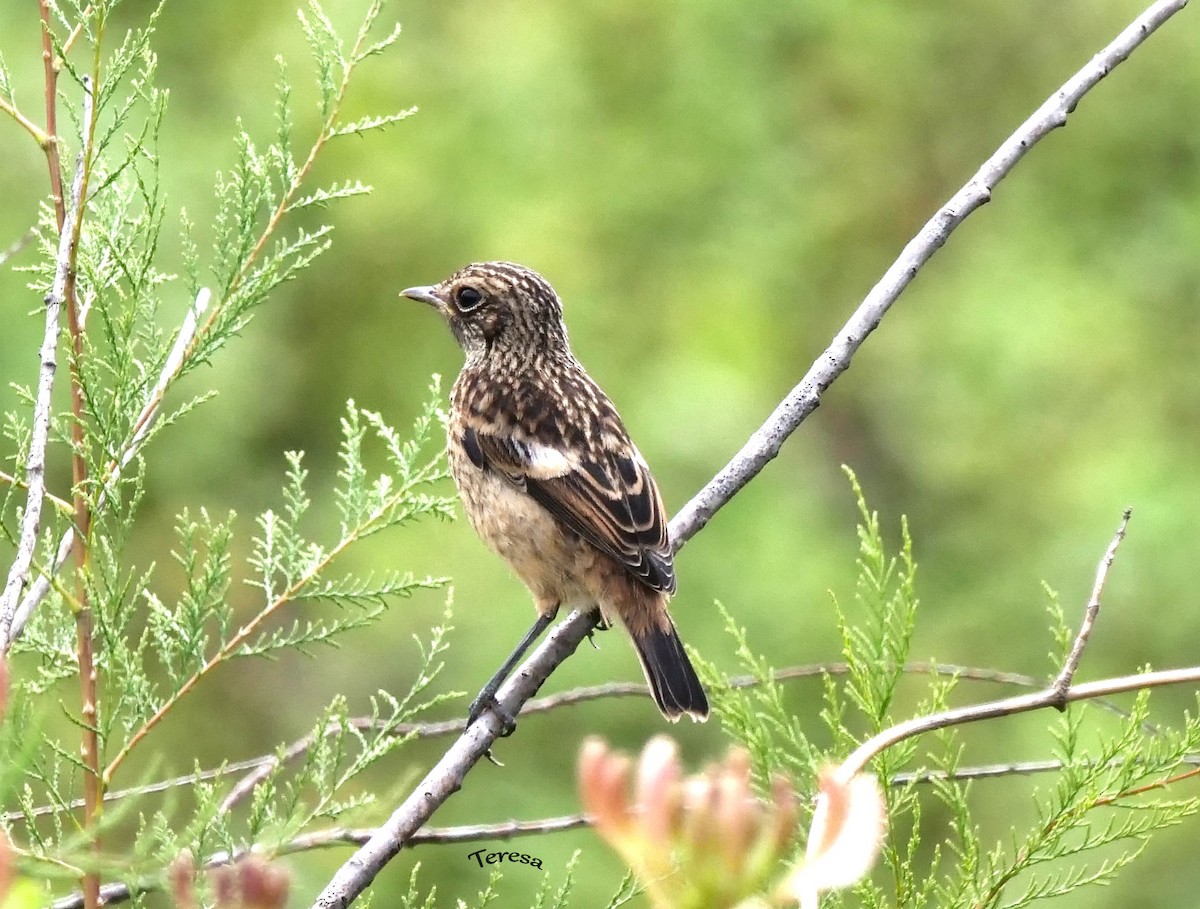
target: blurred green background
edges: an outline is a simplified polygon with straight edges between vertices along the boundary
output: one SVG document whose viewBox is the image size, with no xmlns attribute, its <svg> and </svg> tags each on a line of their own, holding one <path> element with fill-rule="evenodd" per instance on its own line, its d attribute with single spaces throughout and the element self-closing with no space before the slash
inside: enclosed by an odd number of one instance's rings
<svg viewBox="0 0 1200 909">
<path fill-rule="evenodd" d="M 419 409 L 431 372 L 453 379 L 461 354 L 432 312 L 396 297 L 400 287 L 437 281 L 470 260 L 510 258 L 542 271 L 562 295 L 576 352 L 617 403 L 674 510 L 710 479 L 800 377 L 907 240 L 1020 122 L 1142 8 L 1141 0 L 799 2 L 592 0 L 570 3 L 396 2 L 385 13 L 405 26 L 397 47 L 365 66 L 350 96 L 350 116 L 420 106 L 419 115 L 381 134 L 336 142 L 317 168 L 320 181 L 360 177 L 375 193 L 330 210 L 336 244 L 182 391 L 221 393 L 152 447 L 138 561 L 167 563 L 173 517 L 182 507 L 237 511 L 244 540 L 256 512 L 277 504 L 285 448 L 304 448 L 318 488 L 336 469 L 337 420 L 348 397 L 404 426 Z M 1200 29 L 1186 10 L 1087 97 L 1066 127 L 1040 144 L 925 269 L 778 459 L 679 554 L 675 613 L 683 638 L 724 669 L 740 671 L 712 603 L 723 601 L 776 666 L 837 658 L 828 589 L 850 602 L 856 548 L 854 503 L 838 465 L 853 465 L 893 539 L 903 513 L 915 534 L 922 610 L 913 655 L 1037 674 L 1051 672 L 1041 581 L 1060 590 L 1073 623 L 1124 506 L 1135 511 L 1080 678 L 1197 663 L 1200 498 Z M 154 42 L 170 100 L 160 155 L 169 201 L 202 226 L 213 216 L 213 174 L 233 162 L 236 118 L 269 140 L 275 53 L 285 56 L 298 87 L 298 138 L 316 116 L 294 1 L 167 3 Z M 439 619 L 444 597 L 435 592 L 396 605 L 383 623 L 317 660 L 237 665 L 214 676 L 156 736 L 167 773 L 255 755 L 304 733 L 321 706 L 341 691 L 359 711 L 375 689 L 406 690 L 415 668 L 412 638 Z M 649 701 L 620 700 L 530 718 L 497 750 L 506 767 L 480 766 L 435 819 L 443 825 L 575 812 L 574 754 L 591 732 L 633 750 L 664 726 Z M 402 530 L 361 549 L 356 565 L 454 576 L 456 625 L 442 685 L 474 692 L 533 618 L 525 590 L 459 521 Z M 1060 901 L 1061 906 L 1194 906 L 1196 823 L 1159 839 L 1113 886 Z M 45 164 L 36 146 L 8 120 L 0 120 L 0 249 L 22 235 L 46 194 Z M 415 860 L 446 905 L 485 886 L 468 847 L 421 848 L 400 856 L 378 879 L 375 907 L 393 906 Z M 0 361 L 6 381 L 34 382 L 40 302 L 9 268 L 0 273 Z M 41 120 L 39 35 L 35 3 L 0 0 L 0 48 L 16 78 L 19 102 Z M 616 860 L 588 832 L 518 842 L 554 869 L 579 847 L 577 906 L 603 905 L 621 873 Z M 1046 716 L 1030 716 L 971 731 L 967 758 L 992 763 L 1047 755 Z M 554 675 L 545 691 L 640 676 L 629 647 L 607 634 Z M 988 839 L 1027 819 L 1030 789 L 1048 780 L 978 783 L 972 793 Z M 441 753 L 438 742 L 402 751 L 375 779 L 390 797 Z M 346 852 L 294 859 L 295 905 L 305 905 Z M 725 749 L 718 723 L 674 729 L 694 767 Z M 501 905 L 528 906 L 539 877 L 525 866 L 508 866 Z M 818 683 L 794 685 L 794 708 L 817 736 Z M 152 4 L 130 0 L 118 10 L 121 27 L 142 22 Z M 1178 715 L 1191 694 L 1155 695 L 1162 719 Z M 177 216 L 170 218 L 162 267 L 177 271 Z M 363 4 L 343 2 L 329 12 L 349 32 Z M 177 318 L 189 303 L 179 287 L 167 296 Z M 157 577 L 165 599 L 176 579 L 165 566 Z M 963 687 L 960 698 L 999 693 Z"/>
</svg>

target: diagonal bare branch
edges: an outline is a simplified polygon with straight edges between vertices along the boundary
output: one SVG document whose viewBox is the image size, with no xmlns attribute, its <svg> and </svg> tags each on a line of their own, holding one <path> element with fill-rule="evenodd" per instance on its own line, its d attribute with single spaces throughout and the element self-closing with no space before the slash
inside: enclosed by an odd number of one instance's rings
<svg viewBox="0 0 1200 909">
<path fill-rule="evenodd" d="M 245 775 L 235 783 L 221 803 L 220 810 L 227 813 L 251 795 L 255 788 L 285 763 L 299 758 L 316 744 L 318 738 L 311 733 L 295 740 L 279 752 L 225 763 L 220 766 L 124 789 L 105 791 L 105 803 L 196 785 L 200 782 L 225 779 L 240 773 Z M 581 687 L 531 700 L 523 704 L 521 718 L 602 699 L 629 697 L 649 698 L 648 685 L 631 682 L 610 682 Z M 940 662 L 914 661 L 901 667 L 906 674 L 940 676 L 1033 689 L 1044 688 L 1046 679 L 1019 673 Z M 349 726 L 360 731 L 384 731 L 393 736 L 423 739 L 460 735 L 467 728 L 465 718 L 441 721 L 401 723 L 390 727 L 373 717 L 363 716 L 348 719 Z M 849 670 L 845 661 L 789 666 L 772 672 L 771 679 L 776 682 L 844 675 Z M 0 814 L 0 824 L 11 824 L 81 808 L 84 801 L 77 800 Z M 757 687 L 763 680 L 753 675 L 738 675 L 727 680 L 730 690 Z M 321 733 L 330 737 L 344 731 L 339 723 L 332 723 Z M 1103 707 L 1122 716 L 1128 715 L 1113 703 L 1100 702 Z M 1149 735 L 1158 731 L 1148 724 Z"/>
<path fill-rule="evenodd" d="M 852 357 L 921 268 L 971 213 L 990 200 L 992 191 L 1036 143 L 1063 124 L 1082 98 L 1165 22 L 1186 6 L 1187 0 L 1159 0 L 1148 7 L 1108 45 L 1053 94 L 986 160 L 975 175 L 927 222 L 874 287 L 805 376 L 735 456 L 672 520 L 669 532 L 677 550 L 700 529 L 779 452 L 785 440 L 818 405 L 825 390 L 849 367 Z M 490 710 L 457 740 L 411 794 L 367 842 L 336 873 L 313 904 L 314 909 L 344 909 L 362 893 L 380 871 L 449 796 L 459 789 L 467 771 L 488 751 L 502 730 L 501 720 Z M 592 614 L 576 611 L 558 625 L 502 688 L 497 698 L 505 712 L 514 717 L 556 667 L 576 649 L 595 623 Z"/>
<path fill-rule="evenodd" d="M 35 230 L 31 228 L 19 238 L 3 250 L 0 250 L 0 266 L 2 266 L 10 259 L 22 252 L 36 236 Z"/>
<path fill-rule="evenodd" d="M 1052 687 L 1061 700 L 1060 709 L 1065 709 L 1067 694 L 1098 615 L 1101 603 L 1100 599 L 1111 567 L 1115 558 L 1117 550 L 1124 538 L 1132 513 L 1132 509 L 1126 508 L 1116 534 L 1099 563 L 1092 593 L 1086 605 L 1084 617 L 1069 654 Z"/>
<path fill-rule="evenodd" d="M 1014 715 L 1050 706 L 1062 710 L 1071 702 L 1104 697 L 1113 694 L 1175 684 L 1200 682 L 1200 666 L 1155 672 L 1149 672 L 1072 686 L 1071 681 L 1098 612 L 1100 596 L 1117 549 L 1124 536 L 1131 512 L 1126 508 L 1116 534 L 1101 560 L 1093 590 L 1086 607 L 1085 619 L 1061 671 L 1054 681 L 1039 691 L 913 718 L 883 730 L 860 745 L 836 770 L 838 779 L 846 781 L 862 771 L 871 760 L 888 748 L 904 740 L 933 731 L 984 720 Z"/>
<path fill-rule="evenodd" d="M 870 760 L 887 748 L 909 738 L 932 731 L 978 721 L 1017 714 L 1046 707 L 1057 707 L 1061 698 L 1052 685 L 1041 691 L 951 710 L 929 716 L 917 717 L 887 729 L 865 742 L 838 767 L 839 778 L 847 779 L 861 771 Z M 1069 703 L 1176 684 L 1194 684 L 1200 682 L 1200 665 L 1184 668 L 1140 673 L 1071 686 L 1064 699 Z"/>
</svg>

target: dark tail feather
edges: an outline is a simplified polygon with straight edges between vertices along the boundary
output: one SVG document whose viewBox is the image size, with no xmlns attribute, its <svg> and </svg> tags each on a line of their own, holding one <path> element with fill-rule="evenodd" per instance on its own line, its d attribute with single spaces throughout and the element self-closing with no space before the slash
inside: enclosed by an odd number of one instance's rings
<svg viewBox="0 0 1200 909">
<path fill-rule="evenodd" d="M 701 722 L 707 719 L 709 712 L 708 701 L 702 686 L 672 624 L 667 630 L 654 629 L 633 639 L 653 697 L 659 709 L 670 722 L 677 722 L 684 712 Z"/>
</svg>

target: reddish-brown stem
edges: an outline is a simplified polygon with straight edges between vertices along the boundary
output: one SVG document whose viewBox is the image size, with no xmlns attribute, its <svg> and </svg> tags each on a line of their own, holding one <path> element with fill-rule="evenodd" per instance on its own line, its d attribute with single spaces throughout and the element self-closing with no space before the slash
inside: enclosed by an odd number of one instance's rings
<svg viewBox="0 0 1200 909">
<path fill-rule="evenodd" d="M 230 659 L 241 647 L 247 643 L 269 617 L 286 604 L 294 601 L 301 591 L 313 578 L 319 576 L 361 533 L 355 532 L 348 535 L 328 552 L 301 577 L 264 606 L 251 620 L 244 625 L 215 653 L 210 657 L 166 699 L 155 713 L 144 721 L 107 765 L 101 777 L 106 788 L 111 783 L 114 775 L 133 749 L 156 727 L 176 704 L 185 696 L 214 668 Z M 371 524 L 385 509 L 381 506 L 365 524 Z M 393 493 L 392 501 L 405 494 L 406 486 Z"/>
<path fill-rule="evenodd" d="M 84 402 L 80 371 L 83 357 L 83 336 L 75 285 L 75 268 L 73 260 L 67 277 L 65 298 L 68 327 L 72 350 L 69 364 L 72 418 L 71 424 L 74 534 L 73 555 L 75 566 L 75 611 L 82 704 L 82 757 L 86 770 L 84 777 L 84 826 L 90 830 L 95 828 L 102 810 L 103 790 L 99 744 L 97 674 L 94 657 L 94 622 L 86 579 L 89 560 L 91 509 L 86 492 L 88 473 L 84 452 Z M 83 883 L 86 909 L 100 906 L 100 883 L 98 875 L 89 873 Z M 76 230 L 82 219 L 89 167 L 86 156 L 90 153 L 91 134 L 86 139 L 83 187 L 79 202 L 80 217 L 76 221 Z M 93 849 L 99 851 L 99 837 L 92 840 Z"/>
<path fill-rule="evenodd" d="M 299 582 L 290 589 L 270 603 L 188 679 L 131 737 L 104 769 L 102 779 L 105 785 L 110 783 L 116 771 L 131 751 L 161 720 L 172 707 L 185 695 L 214 667 L 225 660 L 242 645 L 266 618 L 295 595 L 303 584 Z M 353 67 L 347 64 L 331 110 L 306 158 L 293 177 L 291 184 L 270 216 L 256 243 L 230 287 L 229 296 L 238 288 L 265 248 L 323 147 L 332 135 Z M 203 336 L 215 321 L 221 309 L 218 305 L 212 309 L 199 327 L 182 358 L 185 363 Z M 135 435 L 154 414 L 158 400 L 166 393 L 168 383 L 163 383 L 157 393 L 157 398 L 149 403 L 133 430 Z M 356 60 L 365 35 L 360 35 L 348 59 Z M 331 551 L 321 563 L 321 568 L 328 564 L 341 550 L 343 546 Z"/>
<path fill-rule="evenodd" d="M 38 4 L 42 27 L 42 53 L 45 77 L 46 134 L 49 140 L 44 146 L 49 168 L 52 195 L 59 232 L 64 228 L 66 207 L 63 191 L 61 168 L 56 119 L 56 101 L 58 65 L 55 57 L 51 35 L 51 24 L 49 4 L 48 0 L 39 0 Z"/>
<path fill-rule="evenodd" d="M 85 606 L 76 613 L 77 639 L 82 697 L 83 738 L 81 756 L 86 768 L 84 775 L 84 823 L 86 829 L 93 829 L 98 822 L 103 800 L 103 788 L 99 770 L 100 760 L 98 736 L 97 679 L 93 648 L 93 618 L 91 610 Z M 87 872 L 81 881 L 86 909 L 100 906 L 100 879 L 96 872 Z M 92 851 L 99 852 L 99 840 L 96 836 L 92 841 Z M 86 596 L 79 580 L 76 591 Z"/>
<path fill-rule="evenodd" d="M 78 373 L 82 344 L 75 290 L 75 269 L 73 261 L 68 270 L 64 296 L 73 351 L 70 364 L 72 409 L 73 415 L 72 440 L 75 451 L 71 462 L 74 494 L 73 514 L 77 529 L 73 550 L 76 564 L 77 644 L 81 690 L 83 735 L 81 757 L 88 770 L 84 776 L 84 827 L 91 829 L 102 806 L 102 794 L 98 772 L 99 752 L 97 733 L 96 675 L 92 636 L 92 621 L 83 574 L 87 560 L 87 540 L 90 516 L 83 492 L 87 469 L 81 458 L 82 432 L 81 414 L 82 396 Z M 47 142 L 45 146 L 57 225 L 60 233 L 65 229 L 66 207 L 62 181 L 60 147 L 57 126 L 57 80 L 59 65 L 53 48 L 50 13 L 48 0 L 39 0 L 38 6 L 41 19 Z M 100 907 L 100 883 L 98 875 L 89 873 L 82 880 L 85 909 Z M 76 223 L 81 222 L 86 195 L 84 190 L 78 199 L 79 213 Z M 98 841 L 92 847 L 98 849 Z"/>
<path fill-rule="evenodd" d="M 1167 787 L 1200 774 L 1200 768 L 1193 768 L 1176 775 L 1106 796 L 1099 797 L 1092 804 L 1092 808 L 1112 805 L 1121 800 Z M 1023 847 L 1017 855 L 1012 867 L 993 884 L 984 898 L 975 904 L 971 909 L 981 909 L 994 903 L 996 897 L 1016 876 L 1029 859 L 1029 847 Z M 1063 820 L 1062 815 L 1052 818 L 1043 828 L 1042 836 L 1050 836 Z"/>
<path fill-rule="evenodd" d="M 91 508 L 86 493 L 88 473 L 84 452 L 84 408 L 82 382 L 80 372 L 83 355 L 83 336 L 75 285 L 75 268 L 73 260 L 67 277 L 65 298 L 68 328 L 72 349 L 69 365 L 72 415 L 71 434 L 72 445 L 73 513 L 75 528 L 73 555 L 75 566 L 75 614 L 77 629 L 77 645 L 82 702 L 82 756 L 86 771 L 84 775 L 85 827 L 94 830 L 102 810 L 103 785 L 100 773 L 101 761 L 99 748 L 97 675 L 94 657 L 94 623 L 86 581 L 89 559 Z M 101 906 L 99 876 L 89 872 L 84 879 L 85 909 Z M 75 225 L 81 223 L 86 196 L 88 164 L 85 156 L 83 190 L 79 202 L 80 216 Z M 88 134 L 84 155 L 90 154 L 91 138 Z M 92 840 L 93 849 L 99 851 L 99 837 Z"/>
<path fill-rule="evenodd" d="M 232 297 L 258 260 L 308 175 L 321 151 L 333 134 L 353 69 L 353 64 L 347 63 L 331 109 L 305 160 L 296 172 L 289 187 L 283 194 L 239 271 L 232 281 L 223 303 Z M 187 347 L 181 362 L 187 362 L 208 331 L 217 320 L 222 310 L 222 305 L 213 307 Z M 156 410 L 148 406 L 132 429 L 135 434 L 140 431 Z M 351 52 L 350 60 L 357 59 L 365 35 L 360 35 Z M 159 398 L 166 394 L 167 387 L 165 383 L 159 392 Z"/>
<path fill-rule="evenodd" d="M 150 394 L 133 426 L 124 453 L 108 462 L 104 469 L 98 472 L 101 494 L 138 445 L 149 424 L 154 420 L 166 395 L 182 368 L 192 357 L 201 340 L 212 328 L 224 311 L 224 307 L 251 271 L 306 179 L 319 153 L 333 135 L 352 69 L 359 60 L 366 34 L 361 32 L 344 67 L 343 77 L 334 99 L 331 110 L 306 159 L 295 172 L 290 183 L 222 300 L 215 306 L 207 308 L 207 315 L 195 328 L 177 364 L 170 373 L 166 373 Z M 16 634 L 44 596 L 50 585 L 36 583 L 16 610 L 21 617 Z M 60 541 L 59 554 L 49 569 L 51 574 L 59 569 L 67 557 L 63 547 L 68 546 L 68 535 L 74 537 L 76 531 L 73 527 Z M 78 26 L 63 45 L 64 50 L 70 48 L 79 34 Z M 0 634 L 0 655 L 7 651 L 8 644 Z M 90 5 L 84 10 L 84 17 L 91 15 L 92 9 Z"/>
<path fill-rule="evenodd" d="M 95 829 L 102 808 L 103 788 L 100 773 L 100 756 L 98 728 L 97 678 L 94 649 L 94 622 L 89 603 L 86 576 L 88 566 L 91 512 L 86 493 L 88 473 L 84 452 L 84 405 L 81 370 L 84 346 L 76 289 L 76 257 L 86 201 L 94 134 L 94 119 L 85 116 L 81 164 L 82 174 L 77 203 L 80 215 L 73 221 L 64 296 L 72 355 L 69 362 L 72 418 L 71 434 L 74 535 L 73 555 L 76 568 L 75 585 L 75 609 L 81 700 L 82 737 L 81 756 L 87 770 L 84 776 L 84 828 Z M 57 127 L 57 78 L 61 63 L 54 53 L 48 0 L 39 0 L 38 5 L 41 19 L 47 142 L 45 146 L 57 223 L 60 234 L 66 227 L 66 205 L 63 190 L 59 137 Z M 86 909 L 100 906 L 100 882 L 97 874 L 85 874 L 82 884 Z M 97 54 L 92 83 L 84 89 L 94 97 L 99 77 L 99 58 Z M 93 849 L 99 850 L 98 838 L 92 842 Z"/>
<path fill-rule="evenodd" d="M 1188 770 L 1167 778 L 1132 788 L 1116 794 L 1099 798 L 1095 803 L 1098 807 L 1113 804 L 1119 800 L 1165 788 L 1187 779 L 1200 775 L 1200 768 L 1194 767 Z"/>
</svg>

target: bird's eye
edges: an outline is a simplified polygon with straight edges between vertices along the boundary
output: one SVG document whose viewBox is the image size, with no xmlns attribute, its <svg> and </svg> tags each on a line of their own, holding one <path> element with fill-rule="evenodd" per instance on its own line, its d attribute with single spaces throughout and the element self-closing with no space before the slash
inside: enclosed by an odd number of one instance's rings
<svg viewBox="0 0 1200 909">
<path fill-rule="evenodd" d="M 479 306 L 483 300 L 483 294 L 477 289 L 470 286 L 463 286 L 456 291 L 455 298 L 455 302 L 459 310 L 463 312 L 471 311 Z"/>
</svg>

